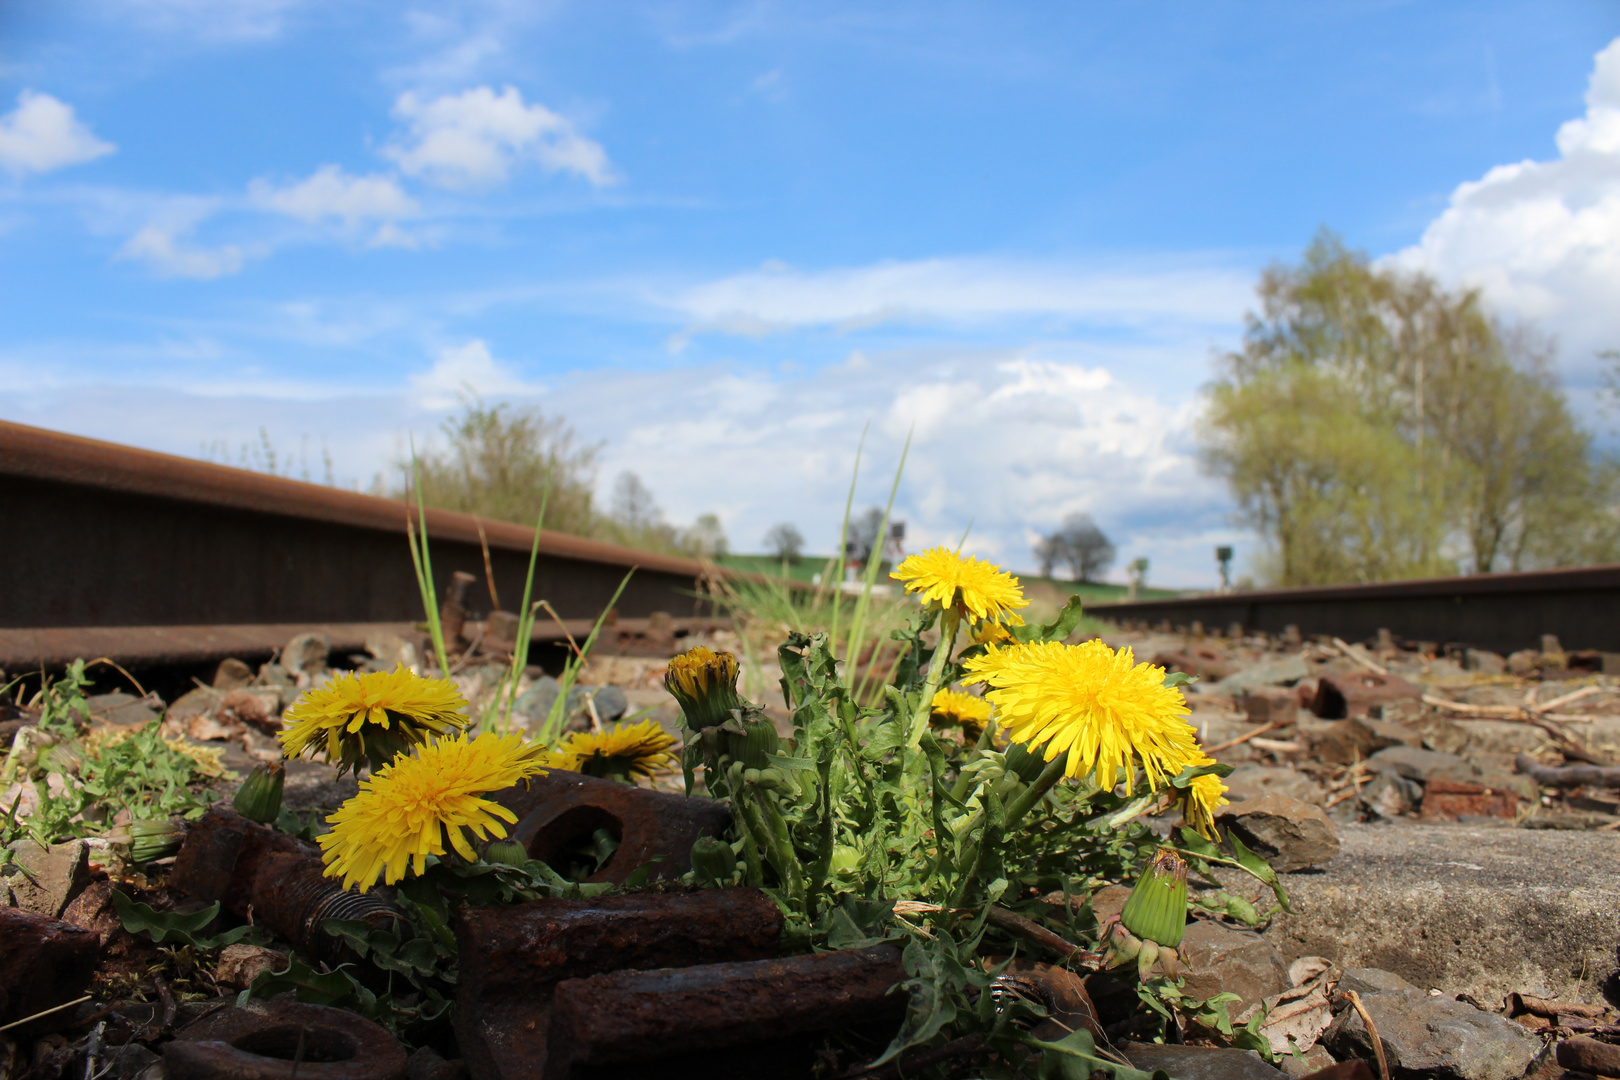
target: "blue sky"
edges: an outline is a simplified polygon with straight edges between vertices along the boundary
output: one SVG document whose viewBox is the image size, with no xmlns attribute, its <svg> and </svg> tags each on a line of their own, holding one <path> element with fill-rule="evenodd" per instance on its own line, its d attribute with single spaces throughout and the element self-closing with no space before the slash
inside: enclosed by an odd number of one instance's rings
<svg viewBox="0 0 1620 1080">
<path fill-rule="evenodd" d="M 1620 283 L 1620 47 L 1620 8 L 1604 3 L 953 4 L 305 3 L 298 0 L 136 0 L 68 5 L 12 0 L 0 16 L 0 417 L 185 454 L 256 441 L 262 425 L 281 451 L 330 452 L 340 483 L 367 483 L 414 436 L 428 438 L 464 388 L 565 416 L 586 440 L 604 440 L 602 489 L 624 468 L 641 474 L 673 522 L 714 509 L 743 550 L 777 521 L 794 520 L 817 548 L 830 545 L 862 429 L 870 424 L 860 501 L 881 499 L 908 431 L 915 440 L 898 501 L 916 543 L 956 538 L 971 519 L 971 547 L 1025 569 L 1030 539 L 1076 509 L 1094 514 L 1128 558 L 1149 555 L 1162 583 L 1210 584 L 1219 541 L 1253 552 L 1218 483 L 1198 473 L 1191 434 L 1212 351 L 1236 345 L 1259 269 L 1295 255 L 1323 224 L 1372 254 L 1483 288 L 1501 310 L 1556 334 L 1578 406 L 1595 381 L 1594 351 L 1620 341 L 1610 298 Z"/>
</svg>

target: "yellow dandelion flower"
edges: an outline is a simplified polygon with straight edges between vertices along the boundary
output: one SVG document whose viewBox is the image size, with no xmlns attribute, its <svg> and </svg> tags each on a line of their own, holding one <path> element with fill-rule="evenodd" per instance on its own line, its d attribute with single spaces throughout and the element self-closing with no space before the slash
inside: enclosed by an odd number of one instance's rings
<svg viewBox="0 0 1620 1080">
<path fill-rule="evenodd" d="M 556 749 L 555 758 L 561 768 L 598 777 L 618 777 L 633 781 L 637 778 L 649 778 L 657 771 L 675 766 L 679 762 L 672 750 L 677 740 L 653 721 L 648 720 L 632 725 L 620 725 L 612 730 L 595 733 L 573 733 Z"/>
<path fill-rule="evenodd" d="M 997 709 L 998 724 L 1014 742 L 1043 747 L 1048 762 L 1067 752 L 1067 776 L 1094 774 L 1101 788 L 1112 788 L 1122 767 L 1128 792 L 1134 787 L 1133 757 L 1140 760 L 1152 789 L 1180 772 L 1200 752 L 1193 728 L 1182 718 L 1190 714 L 1180 689 L 1163 686 L 1164 668 L 1135 663 L 1130 647 L 1116 651 L 1096 639 L 1073 646 L 1056 643 L 1015 644 L 969 659 L 964 683 L 983 683 L 992 687 L 985 696 Z"/>
<path fill-rule="evenodd" d="M 1219 776 L 1211 774 L 1194 778 L 1183 791 L 1179 800 L 1184 824 L 1194 829 L 1212 841 L 1219 841 L 1214 829 L 1215 814 L 1219 807 L 1229 804 L 1225 798 L 1226 786 Z M 1193 767 L 1213 764 L 1215 760 L 1200 752 L 1187 765 Z"/>
<path fill-rule="evenodd" d="M 1018 579 L 992 563 L 972 557 L 963 557 L 944 547 L 936 547 L 908 557 L 889 576 L 905 583 L 906 592 L 922 594 L 925 602 L 937 603 L 943 608 L 956 608 L 959 613 L 975 622 L 986 620 L 1005 621 L 1021 626 L 1022 620 L 1012 609 L 1025 607 L 1029 602 L 1023 595 Z"/>
<path fill-rule="evenodd" d="M 508 788 L 520 780 L 544 772 L 544 748 L 527 743 L 518 735 L 483 734 L 469 741 L 465 734 L 421 745 L 414 756 L 401 756 L 360 783 L 361 792 L 326 819 L 333 830 L 318 837 L 328 877 L 342 877 L 344 887 L 367 891 L 382 877 L 389 886 L 403 879 L 408 871 L 423 874 L 427 855 L 445 856 L 447 843 L 466 860 L 476 860 L 476 854 L 462 830 L 469 830 L 478 838 L 507 836 L 500 819 L 513 824 L 518 820 L 512 811 L 479 795 Z"/>
<path fill-rule="evenodd" d="M 696 731 L 717 725 L 729 718 L 731 710 L 742 708 L 744 703 L 736 691 L 738 664 L 736 657 L 728 652 L 716 652 L 704 646 L 697 646 L 669 661 L 664 681 L 665 686 L 681 706 L 688 727 Z"/>
<path fill-rule="evenodd" d="M 451 680 L 422 678 L 402 666 L 393 671 L 341 676 L 305 693 L 287 713 L 280 741 L 286 758 L 324 753 L 327 762 L 337 765 L 340 773 L 354 768 L 365 759 L 374 771 L 428 739 L 460 730 L 469 723 L 468 704 Z"/>
<path fill-rule="evenodd" d="M 931 724 L 943 727 L 960 727 L 968 741 L 977 741 L 991 717 L 992 705 L 983 698 L 962 692 L 941 688 L 932 699 Z"/>
</svg>

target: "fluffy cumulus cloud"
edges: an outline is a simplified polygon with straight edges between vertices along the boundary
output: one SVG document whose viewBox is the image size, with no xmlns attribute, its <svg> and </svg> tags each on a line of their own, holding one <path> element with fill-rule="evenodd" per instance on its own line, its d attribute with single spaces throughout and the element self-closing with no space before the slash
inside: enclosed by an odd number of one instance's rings
<svg viewBox="0 0 1620 1080">
<path fill-rule="evenodd" d="M 895 321 L 958 323 L 1035 316 L 1054 316 L 1077 321 L 1137 325 L 1171 319 L 1178 324 L 1230 324 L 1252 297 L 1252 273 L 1218 264 L 1120 266 L 1098 271 L 1079 266 L 984 258 L 936 258 L 806 272 L 774 264 L 665 295 L 656 301 L 691 322 L 689 333 L 708 331 L 743 334 L 762 334 L 822 325 L 850 330 Z"/>
<path fill-rule="evenodd" d="M 420 211 L 418 204 L 400 188 L 393 178 L 380 175 L 350 176 L 337 165 L 325 165 L 305 180 L 278 185 L 262 179 L 252 181 L 249 190 L 250 199 L 261 207 L 311 223 L 333 218 L 352 224 L 368 220 L 385 220 L 416 216 Z"/>
<path fill-rule="evenodd" d="M 498 95 L 491 87 L 483 86 L 426 100 L 409 91 L 397 98 L 393 114 L 407 124 L 407 137 L 386 151 L 406 173 L 452 189 L 484 189 L 504 182 L 517 164 L 531 159 L 548 171 L 572 173 L 599 187 L 614 182 L 614 173 L 603 146 L 579 133 L 572 122 L 537 102 L 526 104 L 517 88 L 506 86 Z"/>
<path fill-rule="evenodd" d="M 1564 123 L 1557 133 L 1558 158 L 1548 161 L 1525 161 L 1497 166 L 1479 180 L 1463 183 L 1453 192 L 1448 208 L 1428 226 L 1419 243 L 1394 257 L 1399 265 L 1427 270 L 1450 282 L 1480 287 L 1493 303 L 1560 336 L 1566 362 L 1579 372 L 1598 349 L 1620 347 L 1620 224 L 1620 42 L 1620 38 L 1597 54 L 1586 97 L 1586 115 Z"/>
<path fill-rule="evenodd" d="M 16 109 L 0 117 L 0 167 L 16 175 L 46 172 L 91 161 L 115 151 L 115 146 L 96 137 L 87 126 L 77 119 L 73 107 L 48 94 L 25 90 L 19 95 Z"/>
<path fill-rule="evenodd" d="M 468 396 L 497 398 L 530 395 L 538 392 L 538 388 L 527 384 L 511 366 L 496 359 L 483 339 L 474 339 L 462 345 L 443 348 L 429 371 L 410 375 L 412 395 L 417 406 L 430 410 L 449 409 Z"/>
</svg>

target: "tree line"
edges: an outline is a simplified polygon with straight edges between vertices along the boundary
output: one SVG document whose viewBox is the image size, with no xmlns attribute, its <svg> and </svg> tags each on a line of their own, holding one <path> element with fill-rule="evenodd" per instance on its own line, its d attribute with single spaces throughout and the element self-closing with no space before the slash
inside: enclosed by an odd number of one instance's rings
<svg viewBox="0 0 1620 1080">
<path fill-rule="evenodd" d="M 1278 585 L 1296 585 L 1536 568 L 1620 560 L 1620 471 L 1573 418 L 1554 373 L 1552 343 L 1525 327 L 1510 326 L 1488 312 L 1477 290 L 1447 291 L 1429 276 L 1377 266 L 1325 231 L 1312 242 L 1299 266 L 1273 265 L 1259 283 L 1260 312 L 1248 315 L 1242 348 L 1219 357 L 1220 376 L 1208 389 L 1199 439 L 1204 465 L 1229 485 L 1242 521 L 1268 541 L 1260 575 Z"/>
</svg>

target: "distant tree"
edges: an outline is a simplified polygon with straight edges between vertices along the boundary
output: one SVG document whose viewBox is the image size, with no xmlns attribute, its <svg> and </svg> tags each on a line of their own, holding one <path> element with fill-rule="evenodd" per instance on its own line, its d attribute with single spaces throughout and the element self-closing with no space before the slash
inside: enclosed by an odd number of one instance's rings
<svg viewBox="0 0 1620 1080">
<path fill-rule="evenodd" d="M 1056 565 L 1061 561 L 1059 551 L 1059 544 L 1055 536 L 1050 535 L 1039 539 L 1032 548 L 1039 565 L 1039 576 L 1048 578 L 1052 577 Z"/>
<path fill-rule="evenodd" d="M 776 525 L 766 534 L 765 541 L 767 551 L 778 561 L 795 564 L 801 560 L 805 540 L 795 525 L 784 522 Z"/>
<path fill-rule="evenodd" d="M 1457 572 L 1460 562 L 1475 572 L 1609 560 L 1618 556 L 1615 469 L 1575 422 L 1551 372 L 1551 349 L 1528 332 L 1507 330 L 1486 311 L 1477 291 L 1447 292 L 1429 277 L 1380 268 L 1325 231 L 1310 244 L 1300 265 L 1270 267 L 1260 281 L 1261 313 L 1249 316 L 1242 349 L 1222 358 L 1223 377 L 1210 387 L 1199 439 L 1206 468 L 1228 480 L 1243 522 L 1269 539 L 1272 581 L 1285 585 L 1378 580 Z"/>
<path fill-rule="evenodd" d="M 631 547 L 657 551 L 676 552 L 683 550 L 676 529 L 667 523 L 651 492 L 636 473 L 625 469 L 615 480 L 608 517 L 599 523 L 596 533 L 599 537 Z"/>
<path fill-rule="evenodd" d="M 704 513 L 697 518 L 691 527 L 683 532 L 681 540 L 683 548 L 691 554 L 704 559 L 713 559 L 726 554 L 728 549 L 728 541 L 723 527 L 718 516 L 713 513 Z"/>
<path fill-rule="evenodd" d="M 537 410 L 516 410 L 506 405 L 487 407 L 475 399 L 465 403 L 462 413 L 441 425 L 447 444 L 443 450 L 421 449 L 417 461 L 423 501 L 429 505 L 491 519 L 533 525 L 549 480 L 545 527 L 581 535 L 593 535 L 598 524 L 593 505 L 596 459 L 601 445 L 578 445 L 573 429 L 561 418 L 547 418 Z M 407 459 L 396 462 L 400 485 L 393 493 L 402 498 L 413 486 L 411 462 Z"/>
<path fill-rule="evenodd" d="M 1034 552 L 1041 565 L 1042 576 L 1050 576 L 1053 568 L 1060 563 L 1069 567 L 1072 579 L 1083 582 L 1093 581 L 1102 575 L 1115 559 L 1115 547 L 1088 514 L 1076 513 L 1065 518 L 1061 527 L 1035 545 Z"/>
</svg>

